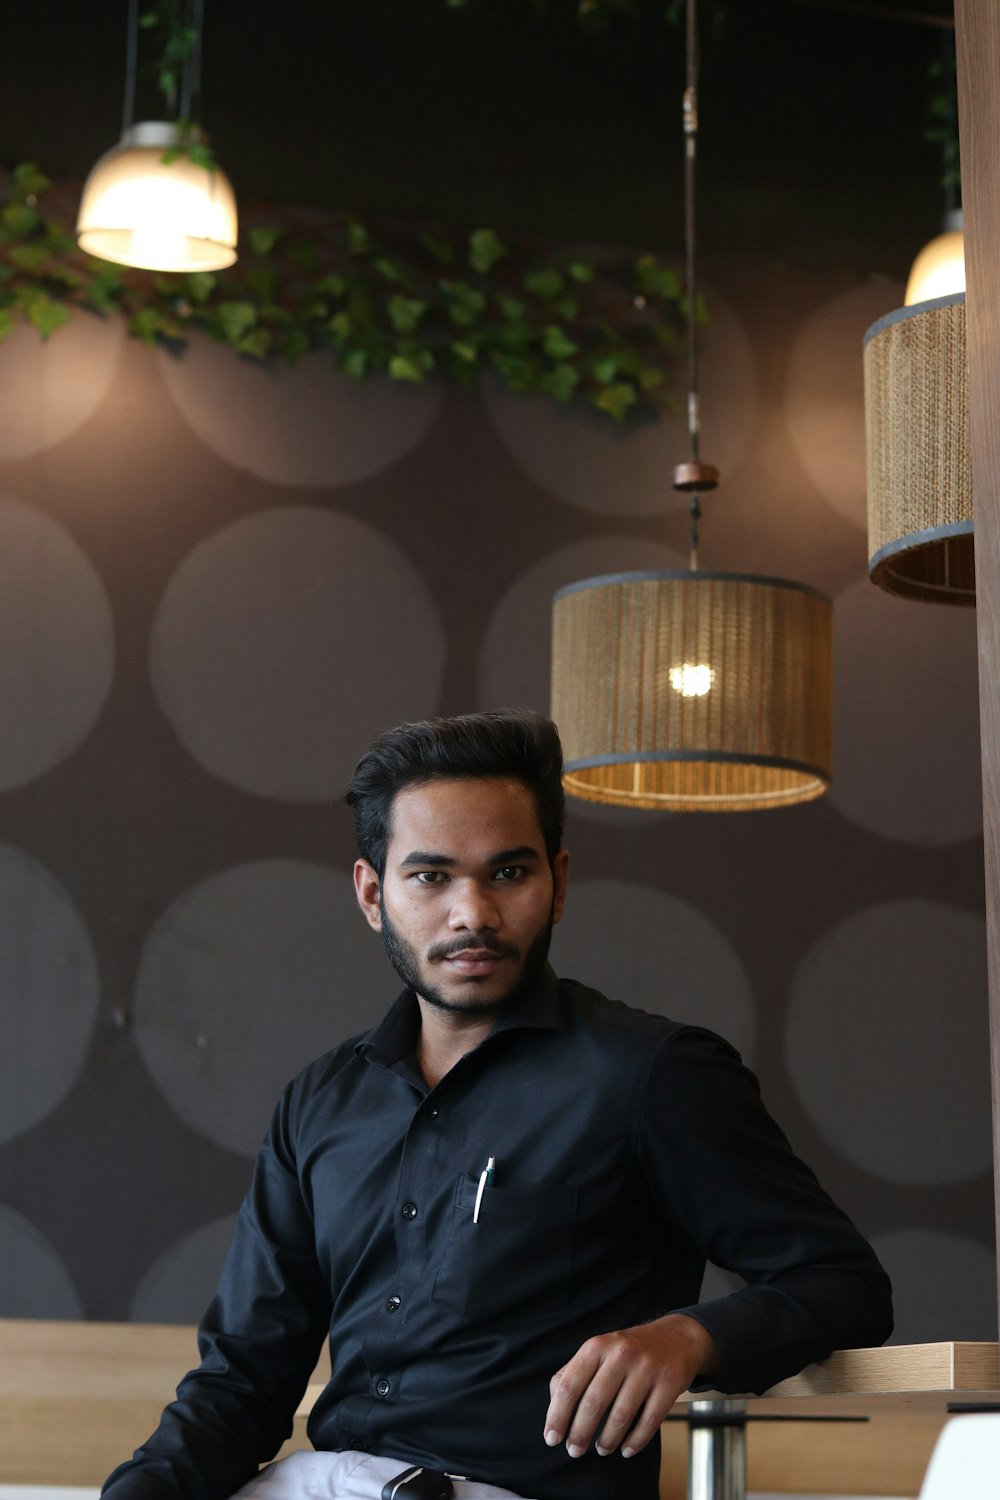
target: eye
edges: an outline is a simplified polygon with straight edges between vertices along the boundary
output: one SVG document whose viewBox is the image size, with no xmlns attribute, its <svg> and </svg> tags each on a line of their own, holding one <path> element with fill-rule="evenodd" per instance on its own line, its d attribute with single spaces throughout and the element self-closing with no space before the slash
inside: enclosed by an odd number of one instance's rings
<svg viewBox="0 0 1000 1500">
<path fill-rule="evenodd" d="M 505 883 L 518 880 L 524 876 L 526 872 L 525 866 L 513 865 L 501 867 L 501 868 L 494 872 L 494 879 Z"/>
<path fill-rule="evenodd" d="M 424 870 L 416 872 L 411 878 L 420 884 L 428 886 L 443 884 L 448 878 L 444 872 L 437 870 Z"/>
</svg>

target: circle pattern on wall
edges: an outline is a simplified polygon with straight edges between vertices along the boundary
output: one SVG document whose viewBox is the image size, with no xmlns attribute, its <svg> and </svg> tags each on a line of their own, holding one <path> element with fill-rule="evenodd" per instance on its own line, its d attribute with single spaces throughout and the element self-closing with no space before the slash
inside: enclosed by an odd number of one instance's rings
<svg viewBox="0 0 1000 1500">
<path fill-rule="evenodd" d="M 843 592 L 835 602 L 835 774 L 830 798 L 846 818 L 882 836 L 917 845 L 932 846 L 978 837 L 983 826 L 979 742 L 978 658 L 975 612 L 913 603 L 892 598 L 865 579 Z"/>
<path fill-rule="evenodd" d="M 614 535 L 583 539 L 549 554 L 523 572 L 502 596 L 492 616 L 481 649 L 478 672 L 480 708 L 489 709 L 504 706 L 529 707 L 546 714 L 550 713 L 552 610 L 554 593 L 568 583 L 603 574 L 626 571 L 683 569 L 687 561 L 678 552 L 646 538 Z"/>
<path fill-rule="evenodd" d="M 129 1318 L 135 1322 L 159 1324 L 183 1324 L 199 1322 L 215 1292 L 236 1223 L 236 1215 L 228 1215 L 201 1226 L 169 1246 L 146 1271 L 131 1299 Z"/>
<path fill-rule="evenodd" d="M 63 1259 L 43 1234 L 25 1218 L 6 1205 L 0 1205 L 0 1266 L 4 1270 L 0 1278 L 0 1318 L 60 1319 L 79 1320 L 83 1315 L 80 1299 Z"/>
<path fill-rule="evenodd" d="M 77 311 L 51 341 L 43 341 L 33 328 L 18 325 L 4 339 L 0 349 L 0 381 L 5 395 L 0 406 L 0 461 L 11 461 L 44 451 L 70 436 L 94 413 L 103 400 L 114 377 L 125 332 L 124 317 L 101 318 Z"/>
<path fill-rule="evenodd" d="M 487 408 L 496 431 L 517 464 L 545 490 L 583 509 L 611 515 L 652 515 L 686 507 L 689 499 L 671 488 L 672 467 L 687 456 L 686 416 L 680 414 L 683 398 L 678 400 L 678 413 L 667 412 L 643 424 L 637 419 L 623 426 L 582 405 L 559 406 L 556 402 L 511 393 L 491 378 L 482 384 Z M 756 405 L 756 372 L 749 338 L 733 312 L 716 293 L 708 291 L 711 324 L 702 334 L 701 381 L 703 419 L 702 454 L 720 468 L 724 479 L 731 478 L 747 447 Z M 678 392 L 685 376 L 678 372 L 676 386 Z"/>
<path fill-rule="evenodd" d="M 400 986 L 382 955 L 381 943 L 358 912 L 350 878 L 315 864 L 273 858 L 237 866 L 190 889 L 174 902 L 152 931 L 142 951 L 135 990 L 136 1042 L 158 1088 L 183 1122 L 221 1146 L 249 1155 L 256 1152 L 281 1089 L 305 1064 L 378 1021 Z"/>
<path fill-rule="evenodd" d="M 434 713 L 440 690 L 446 646 L 442 621 L 418 573 L 400 550 L 367 525 L 336 513 L 291 505 L 253 515 L 218 532 L 190 552 L 169 583 L 154 622 L 151 645 L 152 682 L 159 703 L 188 751 L 210 772 L 250 792 L 296 802 L 317 801 L 339 796 L 364 748 L 384 727 Z"/>
<path fill-rule="evenodd" d="M 553 964 L 558 974 L 573 978 L 640 1009 L 717 1031 L 749 1060 L 753 1050 L 755 1031 L 754 1001 L 749 981 L 737 954 L 727 937 L 697 908 L 661 891 L 617 880 L 585 880 L 571 885 L 565 915 L 553 934 Z M 608 933 L 615 933 L 615 944 L 608 943 Z"/>
<path fill-rule="evenodd" d="M 232 466 L 275 484 L 326 487 L 356 482 L 381 472 L 410 452 L 428 433 L 444 400 L 440 381 L 417 387 L 376 375 L 359 383 L 337 373 L 327 353 L 306 354 L 293 368 L 238 359 L 230 348 L 195 335 L 180 356 L 157 351 L 160 372 L 179 411 L 201 442 Z"/>
<path fill-rule="evenodd" d="M 784 399 L 785 416 L 799 460 L 825 500 L 849 521 L 862 528 L 867 526 L 867 496 L 862 339 L 867 328 L 881 316 L 903 304 L 903 285 L 882 279 L 857 286 L 826 303 L 803 324 L 792 350 Z"/>
<path fill-rule="evenodd" d="M 931 901 L 893 901 L 870 907 L 838 924 L 807 952 L 794 976 L 786 1038 L 787 1057 L 795 1087 L 804 1109 L 829 1143 L 855 1164 L 892 1183 L 940 1185 L 966 1181 L 988 1170 L 992 1159 L 989 1084 L 985 923 L 979 916 Z"/>
<path fill-rule="evenodd" d="M 892 1344 L 904 1344 L 943 1341 L 992 1341 L 997 1337 L 996 1261 L 991 1250 L 983 1244 L 949 1233 L 917 1228 L 887 1232 L 872 1238 L 873 1247 L 892 1281 L 895 1318 Z"/>
<path fill-rule="evenodd" d="M 0 992 L 3 998 L 3 1044 L 0 1048 L 0 1142 L 10 1140 L 36 1125 L 60 1103 L 81 1073 L 97 1014 L 99 995 L 98 968 L 88 933 L 68 894 L 44 866 L 19 849 L 0 844 Z"/>
<path fill-rule="evenodd" d="M 105 590 L 91 563 L 63 527 L 43 513 L 15 499 L 0 496 L 0 715 L 5 729 L 0 737 L 0 791 L 35 779 L 68 756 L 83 741 L 95 723 L 109 691 L 113 674 L 114 644 L 111 611 Z"/>
</svg>

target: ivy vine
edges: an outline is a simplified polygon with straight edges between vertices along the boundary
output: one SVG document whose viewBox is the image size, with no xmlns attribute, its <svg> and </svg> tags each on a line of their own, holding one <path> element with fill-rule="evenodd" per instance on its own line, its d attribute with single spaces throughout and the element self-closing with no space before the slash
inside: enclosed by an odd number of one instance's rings
<svg viewBox="0 0 1000 1500">
<path fill-rule="evenodd" d="M 351 215 L 304 223 L 290 213 L 243 227 L 239 262 L 225 273 L 155 274 L 95 260 L 79 251 L 71 227 L 76 199 L 53 185 L 33 163 L 15 168 L 7 200 L 0 209 L 0 340 L 21 320 L 47 339 L 78 309 L 126 316 L 130 333 L 151 345 L 182 347 L 196 329 L 254 361 L 281 359 L 290 364 L 310 351 L 327 349 L 339 371 L 357 381 L 379 371 L 398 381 L 418 383 L 442 374 L 468 389 L 491 370 L 514 392 L 544 395 L 564 404 L 583 402 L 619 422 L 632 412 L 655 413 L 671 405 L 671 379 L 682 344 L 686 306 L 678 274 L 651 254 L 603 263 L 571 252 L 532 254 L 503 243 L 493 230 L 482 227 L 463 237 L 432 228 L 409 237 L 376 231 Z"/>
</svg>

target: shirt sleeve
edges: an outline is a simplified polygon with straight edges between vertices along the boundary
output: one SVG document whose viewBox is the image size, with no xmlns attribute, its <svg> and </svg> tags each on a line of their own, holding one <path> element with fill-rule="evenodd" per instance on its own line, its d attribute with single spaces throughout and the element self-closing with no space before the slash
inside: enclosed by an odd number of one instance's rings
<svg viewBox="0 0 1000 1500">
<path fill-rule="evenodd" d="M 758 1082 L 726 1041 L 698 1028 L 684 1027 L 673 1033 L 652 1064 L 640 1106 L 637 1147 L 641 1167 L 655 1199 L 707 1259 L 742 1276 L 749 1285 L 723 1298 L 675 1309 L 700 1322 L 715 1339 L 722 1356 L 719 1370 L 694 1385 L 693 1389 L 759 1393 L 839 1348 L 881 1345 L 892 1331 L 891 1286 L 871 1247 L 820 1186 L 814 1174 L 795 1154 L 762 1103 Z"/>
<path fill-rule="evenodd" d="M 316 1362 L 330 1320 L 331 1296 L 317 1261 L 313 1219 L 302 1194 L 295 1165 L 291 1122 L 295 1084 L 281 1097 L 258 1157 L 218 1288 L 198 1331 L 201 1364 L 180 1382 L 175 1401 L 165 1409 L 157 1431 L 108 1480 L 101 1494 L 111 1500 L 224 1500 L 249 1480 L 291 1434 L 294 1414 Z"/>
</svg>

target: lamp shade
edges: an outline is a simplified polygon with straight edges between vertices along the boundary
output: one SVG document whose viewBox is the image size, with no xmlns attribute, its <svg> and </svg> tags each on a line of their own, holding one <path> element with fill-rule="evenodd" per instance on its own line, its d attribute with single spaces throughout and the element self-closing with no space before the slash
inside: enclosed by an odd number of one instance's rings
<svg viewBox="0 0 1000 1500">
<path fill-rule="evenodd" d="M 803 584 L 753 575 L 702 571 L 663 571 L 605 575 L 569 585 L 554 596 L 552 709 L 565 749 L 565 790 L 583 800 L 677 811 L 743 811 L 786 806 L 819 797 L 830 784 L 832 772 L 832 606 L 825 596 Z"/>
<path fill-rule="evenodd" d="M 974 531 L 969 450 L 969 414 L 964 293 L 893 311 L 870 327 L 864 338 L 864 359 L 870 576 L 877 585 L 891 593 L 921 601 L 975 605 Z"/>
<path fill-rule="evenodd" d="M 106 260 L 157 271 L 184 272 L 218 270 L 233 264 L 236 258 L 237 216 L 235 196 L 226 175 L 217 167 L 208 170 L 183 154 L 165 163 L 164 152 L 181 144 L 177 125 L 148 121 L 127 129 L 120 143 L 98 160 L 85 183 L 76 227 L 79 246 L 88 253 Z"/>
<path fill-rule="evenodd" d="M 920 252 L 913 263 L 908 280 L 904 300 L 905 306 L 912 306 L 936 298 L 965 292 L 966 286 L 964 252 L 963 211 L 959 209 L 946 216 L 944 232 L 928 243 Z"/>
</svg>

